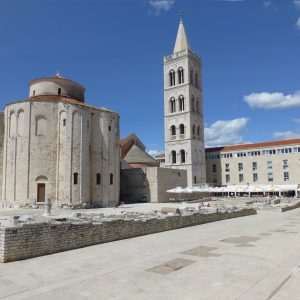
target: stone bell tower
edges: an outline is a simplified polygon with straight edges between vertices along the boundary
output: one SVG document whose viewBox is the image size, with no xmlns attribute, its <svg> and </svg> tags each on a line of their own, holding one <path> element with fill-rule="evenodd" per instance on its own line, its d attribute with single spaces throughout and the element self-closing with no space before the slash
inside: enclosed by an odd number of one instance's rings
<svg viewBox="0 0 300 300">
<path fill-rule="evenodd" d="M 201 63 L 200 59 L 191 49 L 187 37 L 182 19 L 181 18 L 179 26 L 173 54 L 164 57 L 164 114 L 165 136 L 165 153 L 166 167 L 170 168 L 187 170 L 188 186 L 193 186 L 202 184 L 206 182 L 205 161 L 204 134 L 202 100 L 201 77 Z"/>
</svg>

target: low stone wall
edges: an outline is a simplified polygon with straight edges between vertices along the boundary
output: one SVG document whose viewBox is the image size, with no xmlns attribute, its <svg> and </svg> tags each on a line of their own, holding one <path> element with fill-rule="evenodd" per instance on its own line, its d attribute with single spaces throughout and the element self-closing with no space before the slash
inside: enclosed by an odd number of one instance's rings
<svg viewBox="0 0 300 300">
<path fill-rule="evenodd" d="M 256 214 L 255 209 L 245 209 L 240 211 L 209 214 L 203 214 L 197 213 L 183 216 L 179 215 L 162 218 L 156 218 L 141 220 L 126 220 L 120 219 L 102 222 L 88 221 L 73 222 L 69 221 L 63 222 L 52 221 L 47 223 L 27 223 L 14 227 L 0 227 L 0 262 L 8 262 L 30 258 L 92 245 L 134 237 L 165 231 L 222 220 L 246 216 Z"/>
<path fill-rule="evenodd" d="M 295 204 L 290 206 L 284 207 L 281 208 L 281 212 L 284 212 L 298 208 L 300 208 L 300 202 L 299 202 Z"/>
</svg>

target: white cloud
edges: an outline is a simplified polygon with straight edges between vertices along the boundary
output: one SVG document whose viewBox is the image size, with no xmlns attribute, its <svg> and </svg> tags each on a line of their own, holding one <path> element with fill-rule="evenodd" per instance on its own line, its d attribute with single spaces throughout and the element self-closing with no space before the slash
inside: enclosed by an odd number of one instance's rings
<svg viewBox="0 0 300 300">
<path fill-rule="evenodd" d="M 300 0 L 295 0 L 293 1 L 295 6 L 297 6 L 295 7 L 300 9 Z"/>
<path fill-rule="evenodd" d="M 164 151 L 162 151 L 155 149 L 150 149 L 152 150 L 147 150 L 147 153 L 153 157 L 154 157 L 159 154 L 163 152 Z"/>
<path fill-rule="evenodd" d="M 293 122 L 300 123 L 300 118 L 296 118 L 292 120 L 295 121 Z"/>
<path fill-rule="evenodd" d="M 296 26 L 300 31 L 300 17 L 299 17 L 295 25 L 296 25 Z"/>
<path fill-rule="evenodd" d="M 246 118 L 238 118 L 231 120 L 219 120 L 215 122 L 209 127 L 205 129 L 205 146 L 207 147 L 222 146 L 227 145 L 244 143 L 242 133 L 246 128 L 247 124 L 249 120 Z"/>
<path fill-rule="evenodd" d="M 285 95 L 282 93 L 277 92 L 275 93 L 261 92 L 263 93 L 253 93 L 249 95 L 244 96 L 244 101 L 252 108 L 260 108 L 269 110 L 270 109 L 282 109 L 300 106 L 300 92 L 296 92 L 293 94 Z"/>
<path fill-rule="evenodd" d="M 161 11 L 169 11 L 172 7 L 175 1 L 176 0 L 149 0 L 149 4 L 154 8 L 154 13 L 155 15 L 159 15 Z"/>
<path fill-rule="evenodd" d="M 276 132 L 273 134 L 273 138 L 278 139 L 284 139 L 282 140 L 291 139 L 298 138 L 300 137 L 300 133 L 298 133 L 291 131 L 285 131 L 283 132 Z"/>
</svg>

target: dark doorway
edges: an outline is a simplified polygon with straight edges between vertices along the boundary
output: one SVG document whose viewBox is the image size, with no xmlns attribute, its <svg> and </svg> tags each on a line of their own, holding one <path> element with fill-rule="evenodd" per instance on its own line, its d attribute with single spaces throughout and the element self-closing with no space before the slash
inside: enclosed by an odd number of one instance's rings
<svg viewBox="0 0 300 300">
<path fill-rule="evenodd" d="M 43 183 L 38 183 L 37 188 L 37 202 L 45 202 L 45 184 Z"/>
</svg>

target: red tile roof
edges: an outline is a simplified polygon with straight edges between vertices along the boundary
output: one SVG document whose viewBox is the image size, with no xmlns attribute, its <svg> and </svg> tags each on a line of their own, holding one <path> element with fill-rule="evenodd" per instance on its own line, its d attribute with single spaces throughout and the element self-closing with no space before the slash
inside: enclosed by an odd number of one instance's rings
<svg viewBox="0 0 300 300">
<path fill-rule="evenodd" d="M 237 150 L 250 149 L 266 147 L 281 146 L 287 145 L 300 144 L 300 139 L 290 139 L 288 140 L 282 140 L 278 141 L 264 142 L 249 144 L 243 144 L 217 147 L 207 148 L 206 147 L 205 152 L 211 152 L 228 151 Z M 161 153 L 154 157 L 158 158 L 157 159 L 165 157 L 165 153 Z"/>
<path fill-rule="evenodd" d="M 165 153 L 161 153 L 155 156 L 156 159 L 162 158 L 165 158 Z"/>
<path fill-rule="evenodd" d="M 146 147 L 144 145 L 136 135 L 135 133 L 131 133 L 130 135 L 123 139 L 119 140 L 120 150 L 120 154 L 122 159 L 123 159 L 132 147 L 134 145 L 136 145 L 144 151 L 145 151 Z"/>
<path fill-rule="evenodd" d="M 237 150 L 250 149 L 266 147 L 282 146 L 287 145 L 299 144 L 300 143 L 300 139 L 288 139 L 290 140 L 286 140 L 267 142 L 263 142 L 250 144 L 246 144 L 234 145 L 220 147 L 208 148 L 205 149 L 205 152 L 209 152 L 228 151 Z"/>
<path fill-rule="evenodd" d="M 24 101 L 40 101 L 38 100 L 45 101 L 59 101 L 70 104 L 77 105 L 88 108 L 93 109 L 111 112 L 112 113 L 117 114 L 117 113 L 113 111 L 106 108 L 97 108 L 91 105 L 89 105 L 85 103 L 75 99 L 59 95 L 36 95 L 38 96 L 33 96 L 26 100 Z"/>
</svg>

